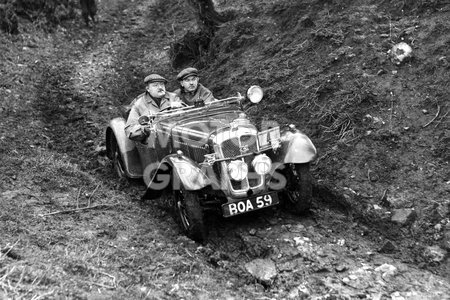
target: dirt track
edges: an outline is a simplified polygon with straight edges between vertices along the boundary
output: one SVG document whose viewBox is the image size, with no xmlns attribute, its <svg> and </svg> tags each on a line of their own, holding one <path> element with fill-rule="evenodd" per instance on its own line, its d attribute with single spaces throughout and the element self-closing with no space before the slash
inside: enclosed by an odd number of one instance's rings
<svg viewBox="0 0 450 300">
<path fill-rule="evenodd" d="M 414 246 L 414 241 L 401 240 L 410 234 L 406 227 L 382 224 L 386 219 L 371 219 L 374 215 L 355 213 L 348 205 L 367 196 L 348 188 L 346 197 L 325 187 L 322 166 L 316 166 L 320 184 L 316 189 L 316 204 L 310 215 L 299 218 L 278 210 L 272 210 L 233 219 L 210 218 L 210 242 L 203 247 L 182 236 L 162 203 L 142 203 L 137 200 L 144 190 L 140 183 L 117 181 L 106 158 L 100 155 L 105 126 L 110 118 L 118 114 L 117 106 L 129 102 L 142 88 L 141 80 L 146 73 L 158 72 L 172 78 L 176 71 L 171 69 L 168 51 L 170 43 L 184 34 L 182 25 L 195 26 L 188 13 L 178 9 L 176 1 L 160 5 L 155 1 L 133 1 L 132 7 L 125 1 L 116 0 L 101 4 L 101 22 L 92 30 L 84 28 L 76 22 L 52 35 L 24 34 L 14 40 L 4 37 L 7 61 L 3 65 L 9 75 L 0 90 L 5 101 L 2 105 L 1 138 L 2 152 L 1 233 L 3 253 L 0 259 L 0 298 L 65 297 L 77 299 L 272 299 L 365 299 L 446 299 L 450 294 L 447 260 L 423 262 L 429 270 L 418 267 L 414 256 L 419 248 Z M 261 270 L 276 265 L 276 276 L 267 280 L 258 280 L 247 271 L 245 264 L 260 258 Z M 80 212 L 40 216 L 47 213 L 100 204 L 109 205 Z M 216 68 L 205 81 L 214 88 L 213 78 L 220 77 L 221 68 Z M 230 82 L 238 77 L 238 68 L 228 74 Z M 223 82 L 215 86 L 218 94 L 225 93 Z M 276 87 L 271 85 L 268 96 L 276 94 Z M 238 46 L 247 45 L 245 40 L 235 41 Z M 314 124 L 307 128 L 314 134 Z M 173 81 L 168 90 L 176 88 Z M 417 243 L 427 239 L 418 237 Z"/>
</svg>

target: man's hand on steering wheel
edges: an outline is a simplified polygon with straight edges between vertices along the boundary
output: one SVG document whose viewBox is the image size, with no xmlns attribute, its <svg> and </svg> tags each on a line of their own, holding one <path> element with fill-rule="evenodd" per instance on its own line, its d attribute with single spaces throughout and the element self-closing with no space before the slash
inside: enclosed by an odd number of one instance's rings
<svg viewBox="0 0 450 300">
<path fill-rule="evenodd" d="M 179 108 L 188 107 L 189 105 L 181 101 L 177 102 L 173 102 L 175 103 L 171 104 L 171 108 Z"/>
<path fill-rule="evenodd" d="M 190 106 L 183 102 L 175 102 L 171 104 L 171 106 L 165 108 L 160 110 L 160 112 L 171 111 L 169 110 L 176 109 Z"/>
<path fill-rule="evenodd" d="M 142 126 L 142 129 L 145 135 L 148 136 L 149 136 L 152 131 L 155 131 L 155 128 L 153 124 L 148 124 L 150 125 L 146 125 Z"/>
</svg>

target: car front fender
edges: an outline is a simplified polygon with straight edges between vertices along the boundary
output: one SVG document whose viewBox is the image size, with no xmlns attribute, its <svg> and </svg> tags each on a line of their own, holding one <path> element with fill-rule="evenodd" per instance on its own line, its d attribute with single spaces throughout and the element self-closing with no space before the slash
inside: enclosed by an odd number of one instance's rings
<svg viewBox="0 0 450 300">
<path fill-rule="evenodd" d="M 145 178 L 151 178 L 148 182 L 146 192 L 143 197 L 143 199 L 154 199 L 160 197 L 163 191 L 170 187 L 171 189 L 176 190 L 183 188 L 190 191 L 199 190 L 211 184 L 211 181 L 203 170 L 199 168 L 197 164 L 192 160 L 184 156 L 178 156 L 176 153 L 171 155 L 167 156 L 160 162 L 156 168 L 152 166 L 148 166 L 144 173 L 144 181 L 146 181 Z M 145 174 L 149 174 L 149 176 L 145 175 Z"/>
<path fill-rule="evenodd" d="M 304 134 L 297 130 L 294 132 L 288 131 L 281 135 L 281 147 L 277 150 L 276 161 L 283 163 L 307 163 L 313 161 L 316 157 L 317 151 L 314 145 L 308 137 Z"/>
<path fill-rule="evenodd" d="M 177 189 L 182 187 L 176 185 L 180 183 L 184 188 L 191 191 L 199 190 L 211 184 L 211 181 L 202 169 L 192 160 L 184 156 L 173 155 L 166 157 L 166 161 L 172 166 L 173 177 L 175 181 L 172 188 Z"/>
<path fill-rule="evenodd" d="M 135 142 L 131 140 L 127 137 L 124 129 L 126 121 L 123 117 L 119 117 L 111 120 L 108 127 L 106 131 L 106 140 L 107 154 L 110 159 L 112 159 L 113 143 L 116 142 L 122 157 L 126 173 L 128 177 L 133 178 L 141 178 L 143 173 L 138 151 L 135 145 Z"/>
</svg>

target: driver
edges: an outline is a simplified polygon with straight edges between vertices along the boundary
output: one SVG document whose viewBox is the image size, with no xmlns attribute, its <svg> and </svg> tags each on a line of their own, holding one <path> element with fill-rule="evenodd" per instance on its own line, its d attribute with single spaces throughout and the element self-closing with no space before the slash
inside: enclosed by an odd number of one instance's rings
<svg viewBox="0 0 450 300">
<path fill-rule="evenodd" d="M 212 92 L 201 84 L 199 82 L 198 69 L 190 67 L 183 70 L 177 75 L 177 79 L 180 84 L 180 88 L 173 92 L 178 95 L 185 104 L 191 105 L 200 104 L 200 106 L 211 102 L 215 100 Z"/>
<path fill-rule="evenodd" d="M 148 137 L 151 130 L 149 126 L 139 124 L 138 120 L 140 116 L 145 115 L 152 116 L 164 109 L 181 107 L 182 105 L 181 101 L 178 96 L 173 93 L 167 92 L 165 86 L 167 80 L 163 77 L 157 74 L 151 74 L 144 78 L 144 82 L 146 85 L 146 91 L 134 99 L 131 104 L 131 108 L 125 127 L 126 136 L 132 140 L 141 141 Z"/>
</svg>

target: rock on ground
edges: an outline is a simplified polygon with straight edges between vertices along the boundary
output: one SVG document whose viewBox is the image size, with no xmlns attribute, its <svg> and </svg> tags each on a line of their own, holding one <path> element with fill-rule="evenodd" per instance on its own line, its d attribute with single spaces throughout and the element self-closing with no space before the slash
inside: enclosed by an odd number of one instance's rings
<svg viewBox="0 0 450 300">
<path fill-rule="evenodd" d="M 277 272 L 275 264 L 272 260 L 268 259 L 255 259 L 246 264 L 245 265 L 245 269 L 253 276 L 258 280 L 262 282 L 267 284 L 271 282 L 277 275 Z"/>
</svg>

